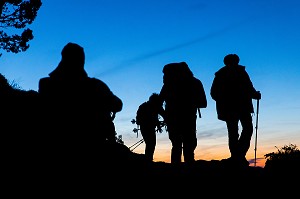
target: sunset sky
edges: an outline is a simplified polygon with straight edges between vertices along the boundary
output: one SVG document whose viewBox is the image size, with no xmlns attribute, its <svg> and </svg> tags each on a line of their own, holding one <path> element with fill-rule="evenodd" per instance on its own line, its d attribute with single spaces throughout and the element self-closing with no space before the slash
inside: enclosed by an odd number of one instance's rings
<svg viewBox="0 0 300 199">
<path fill-rule="evenodd" d="M 85 67 L 89 76 L 98 78 L 104 81 L 118 97 L 122 99 L 124 106 L 122 111 L 117 114 L 114 120 L 118 135 L 122 135 L 123 142 L 129 147 L 143 138 L 132 131 L 137 126 L 130 121 L 135 118 L 137 108 L 154 92 L 159 92 L 162 86 L 162 69 L 165 64 L 184 61 L 189 65 L 195 76 L 201 80 L 207 95 L 208 105 L 206 109 L 201 109 L 202 118 L 197 119 L 197 129 L 198 145 L 195 152 L 195 158 L 203 160 L 219 160 L 230 156 L 228 147 L 226 123 L 217 119 L 215 103 L 210 96 L 210 89 L 215 72 L 223 66 L 223 57 L 231 52 L 239 55 L 241 65 L 245 65 L 255 88 L 263 93 L 259 108 L 257 138 L 255 128 L 247 158 L 252 164 L 255 154 L 255 140 L 257 140 L 257 166 L 264 166 L 264 155 L 291 143 L 300 146 L 300 1 L 292 0 L 211 0 L 207 1 L 199 0 L 103 0 L 91 1 L 69 0 L 44 0 L 36 19 L 29 27 L 33 30 L 34 38 L 30 43 L 30 47 L 27 51 L 16 54 L 3 52 L 0 62 L 0 72 L 8 79 L 17 83 L 24 89 L 38 90 L 38 80 L 48 75 L 58 64 L 61 58 L 60 51 L 67 42 L 74 42 L 84 47 L 86 55 Z M 171 144 L 166 131 L 158 134 L 154 161 L 170 162 Z M 138 153 L 144 153 L 144 143 L 133 150 Z M 256 112 L 253 116 L 254 127 L 256 125 Z M 252 100 L 256 111 L 256 100 Z"/>
</svg>

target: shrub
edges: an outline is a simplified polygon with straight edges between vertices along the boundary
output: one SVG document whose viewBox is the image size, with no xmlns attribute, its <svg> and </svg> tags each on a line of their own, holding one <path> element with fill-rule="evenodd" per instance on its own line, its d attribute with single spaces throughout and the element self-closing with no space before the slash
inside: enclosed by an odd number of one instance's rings
<svg viewBox="0 0 300 199">
<path fill-rule="evenodd" d="M 277 152 L 272 152 L 264 155 L 267 160 L 265 164 L 265 169 L 271 171 L 281 171 L 285 173 L 288 172 L 295 172 L 299 173 L 300 165 L 300 151 L 295 144 L 290 144 L 288 145 L 284 145 L 284 146 L 280 148 L 276 147 L 277 148 Z"/>
</svg>

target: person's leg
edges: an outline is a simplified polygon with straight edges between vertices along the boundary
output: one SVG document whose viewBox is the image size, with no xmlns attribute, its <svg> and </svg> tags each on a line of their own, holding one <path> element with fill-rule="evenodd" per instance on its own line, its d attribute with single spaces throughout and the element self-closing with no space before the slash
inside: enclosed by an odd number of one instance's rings
<svg viewBox="0 0 300 199">
<path fill-rule="evenodd" d="M 156 134 L 155 129 L 151 129 L 153 130 L 149 131 L 149 135 L 147 139 L 147 144 L 145 150 L 145 154 L 148 159 L 152 161 L 153 159 L 156 143 Z"/>
<path fill-rule="evenodd" d="M 184 140 L 183 144 L 183 148 L 184 162 L 189 163 L 191 163 L 195 161 L 194 154 L 194 152 L 196 148 L 197 144 L 197 140 L 196 136 L 190 136 L 190 137 Z"/>
<path fill-rule="evenodd" d="M 226 121 L 228 133 L 228 144 L 231 155 L 231 158 L 235 158 L 239 156 L 239 148 L 238 143 L 239 137 L 238 126 L 238 122 L 240 122 L 236 119 L 230 119 Z"/>
<path fill-rule="evenodd" d="M 142 126 L 141 124 L 140 128 L 141 132 L 145 145 L 145 147 L 144 151 L 145 155 L 148 160 L 152 160 L 153 158 L 154 149 L 153 148 L 153 138 L 152 133 L 153 133 L 149 128 L 148 126 Z M 154 146 L 155 148 L 155 143 Z"/>
<path fill-rule="evenodd" d="M 182 126 L 181 130 L 183 139 L 183 149 L 184 161 L 187 163 L 191 163 L 195 161 L 194 154 L 194 152 L 197 146 L 196 127 L 196 118 L 192 118 L 191 116 L 190 120 L 186 121 L 185 126 Z"/>
<path fill-rule="evenodd" d="M 242 128 L 241 137 L 240 135 L 239 143 L 240 153 L 241 157 L 245 157 L 250 147 L 252 135 L 253 135 L 253 128 L 252 117 L 250 113 L 248 114 L 246 114 L 242 115 L 241 120 L 240 118 Z"/>
<path fill-rule="evenodd" d="M 172 144 L 171 155 L 171 163 L 173 164 L 177 164 L 181 163 L 182 149 L 182 140 L 178 134 L 176 135 L 172 135 L 170 138 Z M 169 133 L 170 135 L 170 132 Z"/>
</svg>

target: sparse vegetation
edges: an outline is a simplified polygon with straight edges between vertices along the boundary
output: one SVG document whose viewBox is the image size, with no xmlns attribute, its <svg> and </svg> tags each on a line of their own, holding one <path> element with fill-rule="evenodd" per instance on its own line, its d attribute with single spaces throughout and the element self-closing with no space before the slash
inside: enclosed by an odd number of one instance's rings
<svg viewBox="0 0 300 199">
<path fill-rule="evenodd" d="M 277 152 L 272 152 L 264 155 L 267 160 L 265 164 L 265 169 L 270 170 L 285 170 L 291 172 L 295 171 L 300 168 L 300 151 L 297 146 L 298 145 L 292 144 L 288 144 L 290 145 L 284 145 L 284 146 L 280 148 L 276 147 L 277 148 Z"/>
<path fill-rule="evenodd" d="M 18 53 L 22 51 L 26 51 L 29 47 L 29 41 L 33 39 L 33 32 L 30 28 L 26 28 L 26 26 L 32 24 L 36 17 L 37 13 L 40 8 L 42 4 L 41 0 L 4 0 L 0 2 L 0 27 L 6 30 L 5 33 L 2 29 L 0 32 L 0 50 L 3 50 L 7 52 Z M 22 33 L 12 34 L 8 34 L 12 32 L 11 29 L 15 30 L 22 30 Z M 0 53 L 1 58 L 2 53 Z"/>
</svg>

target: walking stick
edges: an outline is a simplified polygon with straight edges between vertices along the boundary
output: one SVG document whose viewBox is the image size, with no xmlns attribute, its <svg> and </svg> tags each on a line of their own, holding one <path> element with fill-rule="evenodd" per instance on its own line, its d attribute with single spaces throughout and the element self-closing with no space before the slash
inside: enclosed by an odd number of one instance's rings
<svg viewBox="0 0 300 199">
<path fill-rule="evenodd" d="M 255 156 L 254 165 L 256 168 L 256 158 L 257 144 L 257 137 L 258 125 L 258 121 L 259 107 L 259 99 L 257 99 L 257 103 L 256 118 L 256 123 L 255 130 L 256 128 L 255 137 L 255 150 L 254 148 L 255 152 Z"/>
<path fill-rule="evenodd" d="M 132 145 L 129 148 L 132 151 L 136 148 L 141 144 L 144 142 L 144 139 L 139 140 L 139 141 Z M 133 146 L 134 148 L 132 148 Z M 135 146 L 135 147 L 134 147 Z M 131 148 L 132 148 L 132 149 Z"/>
</svg>

